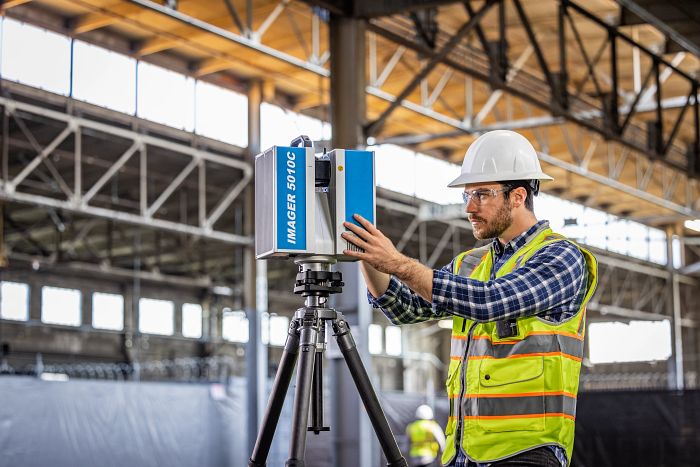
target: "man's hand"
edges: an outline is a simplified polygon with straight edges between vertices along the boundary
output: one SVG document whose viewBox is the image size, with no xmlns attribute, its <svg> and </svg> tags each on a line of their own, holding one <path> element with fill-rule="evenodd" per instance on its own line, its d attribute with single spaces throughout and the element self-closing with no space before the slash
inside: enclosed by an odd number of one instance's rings
<svg viewBox="0 0 700 467">
<path fill-rule="evenodd" d="M 342 234 L 343 238 L 357 247 L 362 248 L 364 252 L 344 250 L 345 255 L 359 259 L 371 266 L 379 272 L 395 276 L 428 301 L 432 301 L 432 284 L 433 270 L 400 253 L 386 236 L 366 219 L 356 213 L 353 217 L 365 228 L 362 228 L 350 222 L 344 222 L 344 226 L 353 233 L 346 232 Z M 370 292 L 376 297 L 375 291 L 383 292 L 388 284 L 388 275 L 385 284 L 384 282 L 374 290 L 370 286 Z M 368 280 L 368 285 L 372 282 Z"/>
<path fill-rule="evenodd" d="M 356 213 L 353 217 L 364 227 L 364 229 L 353 223 L 348 222 L 344 222 L 344 226 L 356 235 L 345 232 L 341 235 L 345 240 L 364 250 L 363 252 L 348 250 L 343 250 L 345 255 L 357 258 L 364 261 L 379 271 L 388 274 L 396 275 L 406 264 L 412 262 L 409 258 L 403 255 L 396 249 L 391 241 L 379 230 L 367 220 Z"/>
</svg>

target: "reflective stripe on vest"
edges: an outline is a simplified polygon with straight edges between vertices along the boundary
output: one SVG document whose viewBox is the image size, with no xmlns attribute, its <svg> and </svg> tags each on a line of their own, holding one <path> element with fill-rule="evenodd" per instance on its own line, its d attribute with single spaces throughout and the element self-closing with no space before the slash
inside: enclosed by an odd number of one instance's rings
<svg viewBox="0 0 700 467">
<path fill-rule="evenodd" d="M 597 281 L 597 266 L 595 258 L 586 250 L 579 247 L 585 259 L 587 271 L 586 292 L 581 307 L 573 317 L 562 323 L 554 323 L 535 316 L 518 319 L 518 336 L 499 339 L 495 322 L 479 323 L 454 316 L 447 387 L 450 404 L 450 414 L 446 431 L 447 438 L 442 460 L 445 465 L 455 457 L 459 444 L 473 461 L 493 462 L 541 445 L 558 445 L 565 449 L 569 460 L 573 449 L 574 425 L 580 368 L 582 358 L 585 323 L 585 306 L 594 292 Z M 492 249 L 488 246 L 466 252 L 458 256 L 454 263 L 454 270 L 457 274 L 486 282 L 491 279 L 493 260 Z M 542 228 L 531 241 L 521 248 L 494 274 L 500 278 L 526 263 L 539 249 L 555 241 L 569 241 L 564 237 L 554 233 L 548 228 Z"/>
</svg>

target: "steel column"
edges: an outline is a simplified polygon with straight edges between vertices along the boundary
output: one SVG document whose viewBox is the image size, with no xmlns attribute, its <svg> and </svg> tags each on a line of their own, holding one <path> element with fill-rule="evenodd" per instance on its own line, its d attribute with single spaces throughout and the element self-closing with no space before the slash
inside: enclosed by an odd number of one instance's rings
<svg viewBox="0 0 700 467">
<path fill-rule="evenodd" d="M 329 30 L 331 58 L 331 79 L 330 86 L 331 100 L 332 148 L 352 149 L 365 144 L 362 128 L 365 116 L 365 21 L 342 17 L 331 14 Z M 334 359 L 329 362 L 331 378 L 331 406 L 335 408 L 331 423 L 336 467 L 350 467 L 358 465 L 374 465 L 378 455 L 373 440 L 373 431 L 361 403 L 351 376 L 343 359 Z M 368 322 L 362 301 L 366 300 L 359 291 L 362 283 L 357 263 L 338 265 L 338 270 L 342 270 L 345 285 L 344 292 L 338 299 L 339 309 L 351 323 L 358 323 L 353 329 L 357 342 L 357 349 L 368 373 L 372 374 L 366 337 Z M 353 417 L 360 417 L 357 423 L 352 422 Z"/>
<path fill-rule="evenodd" d="M 330 86 L 331 100 L 331 122 L 333 130 L 332 147 L 348 149 L 364 145 L 362 130 L 362 124 L 365 118 L 366 105 L 365 100 L 365 26 L 363 21 L 332 15 L 330 20 L 331 80 Z"/>
<path fill-rule="evenodd" d="M 266 403 L 267 359 L 267 349 L 261 339 L 261 314 L 267 311 L 267 264 L 263 261 L 255 261 L 254 245 L 244 247 L 244 305 L 249 325 L 249 337 L 246 349 L 246 376 L 248 383 L 247 403 L 248 411 L 248 452 L 253 452 L 259 427 Z M 248 95 L 248 155 L 252 165 L 256 155 L 260 152 L 261 136 L 260 106 L 262 102 L 263 82 L 256 79 L 249 84 Z M 254 216 L 255 212 L 254 185 L 249 183 L 245 193 L 244 236 L 254 236 Z"/>
<path fill-rule="evenodd" d="M 679 275 L 678 271 L 674 268 L 673 253 L 673 239 L 675 231 L 671 226 L 666 230 L 667 236 L 667 258 L 668 280 L 668 299 L 669 313 L 672 317 L 672 351 L 673 359 L 669 369 L 669 388 L 683 391 L 684 385 L 683 356 L 682 333 L 682 322 L 680 298 Z"/>
</svg>

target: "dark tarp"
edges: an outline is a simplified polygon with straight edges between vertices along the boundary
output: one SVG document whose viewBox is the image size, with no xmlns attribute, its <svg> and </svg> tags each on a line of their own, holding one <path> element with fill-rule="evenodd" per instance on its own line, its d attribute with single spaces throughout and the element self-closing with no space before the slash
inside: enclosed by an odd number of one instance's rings
<svg viewBox="0 0 700 467">
<path fill-rule="evenodd" d="M 580 393 L 578 401 L 576 435 L 573 467 L 617 467 L 621 466 L 650 467 L 700 467 L 700 390 L 679 392 L 667 391 L 621 392 Z"/>
</svg>

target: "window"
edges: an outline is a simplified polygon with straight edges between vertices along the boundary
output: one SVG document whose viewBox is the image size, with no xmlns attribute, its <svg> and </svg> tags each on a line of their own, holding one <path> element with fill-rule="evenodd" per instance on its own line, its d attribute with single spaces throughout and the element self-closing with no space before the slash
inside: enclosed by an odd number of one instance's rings
<svg viewBox="0 0 700 467">
<path fill-rule="evenodd" d="M 194 80 L 181 74 L 153 65 L 143 62 L 138 62 L 138 116 L 155 122 L 190 131 L 194 130 Z"/>
<path fill-rule="evenodd" d="M 184 337 L 197 338 L 202 338 L 202 305 L 187 303 L 182 306 L 182 334 Z"/>
<path fill-rule="evenodd" d="M 665 232 L 659 229 L 653 228 L 649 228 L 649 260 L 661 264 L 666 264 L 667 254 L 667 237 Z"/>
<path fill-rule="evenodd" d="M 249 323 L 244 311 L 234 311 L 229 308 L 224 308 L 222 322 L 222 335 L 223 339 L 232 342 L 247 343 L 249 339 Z"/>
<path fill-rule="evenodd" d="M 27 321 L 29 317 L 29 286 L 23 283 L 9 282 L 3 281 L 0 286 L 0 318 L 5 319 L 23 321 Z"/>
<path fill-rule="evenodd" d="M 141 298 L 139 301 L 139 331 L 145 333 L 164 335 L 172 335 L 174 331 L 174 305 L 172 301 Z"/>
<path fill-rule="evenodd" d="M 667 360 L 671 355 L 671 329 L 669 320 L 660 321 L 631 321 L 627 324 L 620 322 L 610 322 L 590 323 L 589 328 L 590 359 L 591 363 L 637 362 Z"/>
<path fill-rule="evenodd" d="M 416 162 L 415 153 L 407 149 L 392 145 L 379 145 L 381 146 L 370 147 L 367 149 L 375 151 L 375 165 L 377 184 L 382 187 L 401 193 L 411 195 L 415 195 L 415 168 Z M 455 204 L 459 198 L 459 193 L 455 193 Z"/>
<path fill-rule="evenodd" d="M 284 346 L 288 334 L 289 324 L 289 319 L 285 316 L 270 315 L 267 321 L 264 316 L 262 324 L 263 328 L 262 339 L 264 344 L 268 344 L 274 346 Z M 265 336 L 266 334 L 264 330 L 267 328 L 268 330 L 267 336 L 269 337 L 269 343 Z"/>
<path fill-rule="evenodd" d="M 97 329 L 117 330 L 118 331 L 123 329 L 124 313 L 124 300 L 122 295 L 116 294 L 94 292 L 92 296 L 92 326 Z"/>
<path fill-rule="evenodd" d="M 70 84 L 70 38 L 7 18 L 3 18 L 3 23 L 0 71 L 3 77 L 63 95 L 68 95 Z"/>
<path fill-rule="evenodd" d="M 368 331 L 368 343 L 369 353 L 373 355 L 381 354 L 383 350 L 383 329 L 381 325 L 375 324 L 370 324 Z"/>
<path fill-rule="evenodd" d="M 386 346 L 386 354 L 393 356 L 400 356 L 402 352 L 402 333 L 400 328 L 396 326 L 387 326 L 385 330 Z"/>
<path fill-rule="evenodd" d="M 197 81 L 195 86 L 196 104 L 195 108 L 196 116 L 196 133 L 245 148 L 248 143 L 248 120 L 247 97 L 229 90 L 201 81 Z"/>
<path fill-rule="evenodd" d="M 73 81 L 73 97 L 125 113 L 131 114 L 135 113 L 136 99 L 136 61 L 126 56 L 80 41 L 74 41 Z"/>
<path fill-rule="evenodd" d="M 295 113 L 267 103 L 261 103 L 261 149 L 264 150 L 272 146 L 288 146 L 292 140 L 300 135 L 307 135 L 313 141 L 317 141 L 322 140 L 329 141 L 331 136 L 330 125 L 314 118 Z"/>
<path fill-rule="evenodd" d="M 45 286 L 42 289 L 42 302 L 41 319 L 43 323 L 76 326 L 81 325 L 81 292 L 78 290 Z"/>
<path fill-rule="evenodd" d="M 416 152 L 415 161 L 415 173 L 416 181 L 415 186 L 416 190 L 415 195 L 420 198 L 436 203 L 447 204 L 455 203 L 454 198 L 455 193 L 453 189 L 446 189 L 447 185 L 453 180 L 460 171 L 460 166 L 422 154 Z"/>
</svg>

